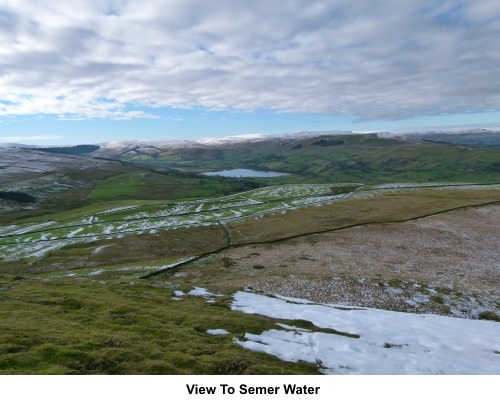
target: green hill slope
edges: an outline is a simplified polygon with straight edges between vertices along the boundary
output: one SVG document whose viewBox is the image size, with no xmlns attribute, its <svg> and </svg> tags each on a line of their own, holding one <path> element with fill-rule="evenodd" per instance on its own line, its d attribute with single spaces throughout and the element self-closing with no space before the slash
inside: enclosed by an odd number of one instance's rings
<svg viewBox="0 0 500 405">
<path fill-rule="evenodd" d="M 440 181 L 478 182 L 485 183 L 498 181 L 500 177 L 500 150 L 496 148 L 473 148 L 414 140 L 405 140 L 393 138 L 380 138 L 375 134 L 327 136 L 299 139 L 272 138 L 255 142 L 246 142 L 193 148 L 189 147 L 166 148 L 154 157 L 148 154 L 147 159 L 139 152 L 132 157 L 122 155 L 122 159 L 131 161 L 150 167 L 166 167 L 195 172 L 242 167 L 255 169 L 280 171 L 303 176 L 309 179 L 328 182 L 361 182 L 373 184 L 384 182 L 417 182 Z M 275 181 L 287 181 L 283 178 Z"/>
</svg>

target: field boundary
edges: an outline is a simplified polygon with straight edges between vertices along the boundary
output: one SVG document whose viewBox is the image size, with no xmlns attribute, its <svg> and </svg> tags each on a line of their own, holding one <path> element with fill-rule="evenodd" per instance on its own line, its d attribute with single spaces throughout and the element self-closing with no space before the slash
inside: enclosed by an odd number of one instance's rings
<svg viewBox="0 0 500 405">
<path fill-rule="evenodd" d="M 443 210 L 410 218 L 400 220 L 380 221 L 372 221 L 355 224 L 346 225 L 319 231 L 309 232 L 289 236 L 266 241 L 260 241 L 244 243 L 239 243 L 226 246 L 190 259 L 186 261 L 167 268 L 161 269 L 146 275 L 140 277 L 141 279 L 145 279 L 160 275 L 170 270 L 176 269 L 186 264 L 192 263 L 210 256 L 227 250 L 233 248 L 255 245 L 265 245 L 278 243 L 306 236 L 319 235 L 357 227 L 373 225 L 394 224 L 403 223 L 430 217 L 432 216 L 460 210 L 500 204 L 500 200 L 490 201 L 490 202 L 475 204 L 471 204 Z"/>
</svg>

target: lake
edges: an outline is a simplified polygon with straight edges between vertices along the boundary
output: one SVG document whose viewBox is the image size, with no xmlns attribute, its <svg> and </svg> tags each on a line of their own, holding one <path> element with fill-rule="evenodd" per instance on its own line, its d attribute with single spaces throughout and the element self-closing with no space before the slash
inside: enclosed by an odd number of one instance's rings
<svg viewBox="0 0 500 405">
<path fill-rule="evenodd" d="M 227 170 L 212 172 L 205 172 L 200 174 L 205 175 L 212 176 L 235 177 L 277 177 L 290 175 L 288 173 L 284 173 L 269 171 L 260 171 L 249 169 L 233 169 L 231 170 Z"/>
</svg>

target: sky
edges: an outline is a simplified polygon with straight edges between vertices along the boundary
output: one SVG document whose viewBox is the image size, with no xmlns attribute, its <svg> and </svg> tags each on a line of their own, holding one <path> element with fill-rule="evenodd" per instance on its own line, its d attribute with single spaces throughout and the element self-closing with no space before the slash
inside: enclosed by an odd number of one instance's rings
<svg viewBox="0 0 500 405">
<path fill-rule="evenodd" d="M 500 3 L 496 0 L 378 0 L 364 1 L 342 0 L 290 0 L 283 2 L 264 0 L 71 0 L 0 0 L 0 143 L 63 144 L 93 143 L 116 140 L 191 139 L 255 133 L 265 134 L 321 130 L 372 131 L 464 127 L 500 127 Z"/>
</svg>

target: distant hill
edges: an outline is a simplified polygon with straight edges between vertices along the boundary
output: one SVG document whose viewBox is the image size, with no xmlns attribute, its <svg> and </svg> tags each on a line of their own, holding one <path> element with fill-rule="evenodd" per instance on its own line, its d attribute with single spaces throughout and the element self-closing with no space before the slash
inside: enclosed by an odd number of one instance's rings
<svg viewBox="0 0 500 405">
<path fill-rule="evenodd" d="M 67 154 L 72 155 L 82 155 L 89 154 L 98 150 L 101 147 L 97 145 L 78 145 L 74 146 L 52 147 L 36 148 L 37 150 L 46 152 L 55 153 Z"/>
<path fill-rule="evenodd" d="M 494 134 L 488 133 L 489 134 L 479 133 L 457 134 L 445 134 L 447 133 L 440 134 L 436 134 L 432 136 L 425 136 L 420 139 L 430 142 L 438 142 L 447 143 L 455 145 L 474 147 L 500 147 L 500 132 Z"/>
<path fill-rule="evenodd" d="M 104 144 L 92 156 L 109 158 L 138 164 L 149 167 L 174 169 L 194 173 L 239 168 L 279 171 L 306 177 L 316 181 L 339 182 L 360 182 L 369 183 L 414 181 L 418 182 L 437 181 L 453 181 L 486 182 L 499 181 L 500 148 L 495 147 L 500 132 L 470 132 L 464 133 L 433 133 L 429 132 L 397 134 L 384 133 L 348 134 L 303 133 L 269 136 L 259 135 L 192 141 L 116 142 Z M 454 143 L 465 143 L 466 139 L 470 145 L 455 145 Z"/>
<path fill-rule="evenodd" d="M 446 143 L 459 146 L 478 147 L 500 147 L 500 130 L 480 129 L 472 129 L 468 130 L 433 131 L 409 132 L 398 134 L 387 134 L 391 137 L 398 136 L 408 139 L 417 139 L 431 142 Z"/>
</svg>

